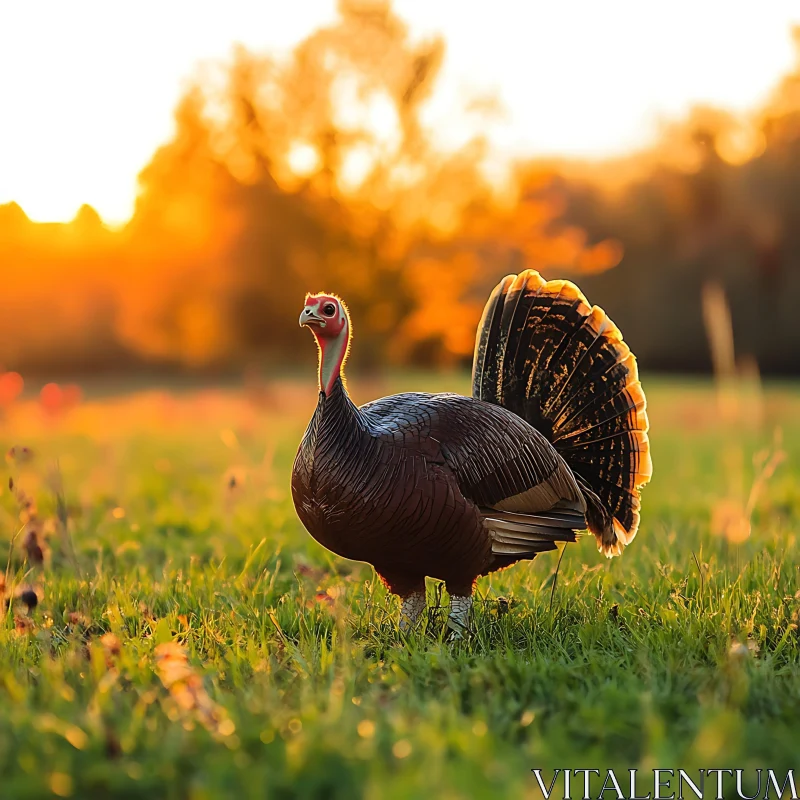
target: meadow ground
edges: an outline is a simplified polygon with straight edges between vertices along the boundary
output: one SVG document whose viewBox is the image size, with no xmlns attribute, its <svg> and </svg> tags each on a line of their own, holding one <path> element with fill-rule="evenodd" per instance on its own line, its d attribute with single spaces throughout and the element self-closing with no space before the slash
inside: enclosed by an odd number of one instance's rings
<svg viewBox="0 0 800 800">
<path fill-rule="evenodd" d="M 27 520 L 37 539 L 15 536 L 7 574 L 8 594 L 30 584 L 39 599 L 30 611 L 18 596 L 0 624 L 0 792 L 3 798 L 65 797 L 236 798 L 285 797 L 539 797 L 531 768 L 578 768 L 724 768 L 797 770 L 800 733 L 800 387 L 779 383 L 748 399 L 742 414 L 722 412 L 710 384 L 645 379 L 650 404 L 655 478 L 645 492 L 641 532 L 622 558 L 607 562 L 588 538 L 566 549 L 557 578 L 555 553 L 479 581 L 474 638 L 454 645 L 442 642 L 442 612 L 432 611 L 423 628 L 405 639 L 397 630 L 398 607 L 367 566 L 334 558 L 308 538 L 294 514 L 288 487 L 290 464 L 315 399 L 312 377 L 244 392 L 234 390 L 150 391 L 103 397 L 93 392 L 78 408 L 49 419 L 32 399 L 10 410 L 0 429 L 6 460 L 0 508 L 5 548 Z M 399 376 L 390 383 L 353 386 L 357 401 L 401 389 L 466 390 L 465 376 Z M 446 600 L 431 582 L 430 606 Z M 44 543 L 44 564 L 37 561 L 36 543 Z"/>
</svg>

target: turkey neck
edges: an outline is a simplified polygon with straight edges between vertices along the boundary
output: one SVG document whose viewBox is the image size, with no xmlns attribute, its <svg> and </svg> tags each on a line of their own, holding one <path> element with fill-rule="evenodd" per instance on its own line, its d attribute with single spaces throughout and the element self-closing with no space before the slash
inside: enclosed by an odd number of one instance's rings
<svg viewBox="0 0 800 800">
<path fill-rule="evenodd" d="M 350 334 L 349 321 L 347 321 L 339 335 L 333 338 L 317 337 L 319 348 L 319 395 L 317 407 L 310 422 L 301 446 L 309 473 L 309 487 L 314 493 L 318 476 L 316 466 L 318 457 L 323 453 L 334 458 L 338 465 L 336 471 L 349 461 L 354 449 L 354 444 L 367 429 L 366 421 L 357 406 L 351 401 L 343 382 L 343 365 L 348 353 Z"/>
<path fill-rule="evenodd" d="M 318 403 L 301 446 L 312 468 L 318 454 L 323 451 L 330 454 L 342 452 L 351 449 L 351 445 L 367 428 L 364 418 L 357 406 L 351 400 L 343 384 L 341 377 L 337 376 L 332 385 L 328 395 L 321 389 Z"/>
<path fill-rule="evenodd" d="M 349 323 L 347 319 L 341 331 L 335 338 L 326 338 L 315 334 L 319 348 L 319 389 L 327 396 L 331 395 L 334 385 L 341 377 L 342 368 L 348 352 L 350 334 Z"/>
</svg>

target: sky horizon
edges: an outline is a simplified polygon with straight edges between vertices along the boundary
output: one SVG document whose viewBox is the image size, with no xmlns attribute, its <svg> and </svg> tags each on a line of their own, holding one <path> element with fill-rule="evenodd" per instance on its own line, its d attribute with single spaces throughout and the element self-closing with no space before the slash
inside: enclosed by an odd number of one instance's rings
<svg viewBox="0 0 800 800">
<path fill-rule="evenodd" d="M 613 0 L 601 6 L 588 0 L 569 0 L 559 5 L 498 0 L 491 5 L 396 0 L 394 7 L 416 40 L 442 33 L 447 51 L 438 87 L 422 117 L 444 147 L 456 147 L 475 133 L 475 120 L 465 110 L 474 97 L 497 96 L 504 111 L 484 125 L 495 161 L 501 164 L 520 157 L 607 158 L 644 148 L 654 140 L 661 123 L 683 117 L 694 104 L 712 104 L 741 114 L 763 103 L 777 82 L 796 63 L 790 27 L 800 24 L 800 4 L 776 0 L 755 13 L 750 3 L 709 0 L 701 5 L 679 0 L 668 6 Z M 0 203 L 16 201 L 34 221 L 68 221 L 84 203 L 93 206 L 108 224 L 124 224 L 134 209 L 138 173 L 174 131 L 173 108 L 201 62 L 228 59 L 236 42 L 256 51 L 285 54 L 315 29 L 336 21 L 336 0 L 307 0 L 301 9 L 267 1 L 230 0 L 222 17 L 215 3 L 176 0 L 166 5 L 144 0 L 133 9 L 95 0 L 34 1 L 0 7 L 0 129 Z"/>
</svg>

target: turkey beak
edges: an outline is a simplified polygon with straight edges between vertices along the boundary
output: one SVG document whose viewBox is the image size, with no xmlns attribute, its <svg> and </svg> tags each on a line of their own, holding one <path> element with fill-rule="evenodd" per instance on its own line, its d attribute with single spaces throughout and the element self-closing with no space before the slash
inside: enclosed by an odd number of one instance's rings
<svg viewBox="0 0 800 800">
<path fill-rule="evenodd" d="M 301 326 L 317 325 L 321 327 L 325 327 L 325 320 L 316 314 L 314 310 L 307 306 L 300 315 L 299 324 Z"/>
</svg>

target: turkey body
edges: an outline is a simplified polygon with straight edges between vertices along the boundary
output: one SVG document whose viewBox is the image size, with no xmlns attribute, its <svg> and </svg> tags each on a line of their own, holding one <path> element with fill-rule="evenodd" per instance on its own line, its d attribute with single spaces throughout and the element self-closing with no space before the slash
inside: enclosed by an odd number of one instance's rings
<svg viewBox="0 0 800 800">
<path fill-rule="evenodd" d="M 338 379 L 329 397 L 322 393 L 295 460 L 292 479 L 293 498 L 301 521 L 318 542 L 341 557 L 371 563 L 392 591 L 402 595 L 419 590 L 427 576 L 444 580 L 450 594 L 469 595 L 476 577 L 555 546 L 554 541 L 540 541 L 534 531 L 521 530 L 517 553 L 493 539 L 492 520 L 499 524 L 504 504 L 531 513 L 544 512 L 560 505 L 565 511 L 551 520 L 567 541 L 575 538 L 564 533 L 563 518 L 582 528 L 585 503 L 575 478 L 561 456 L 534 427 L 508 409 L 473 398 L 450 394 L 407 393 L 386 397 L 357 408 Z"/>
</svg>

